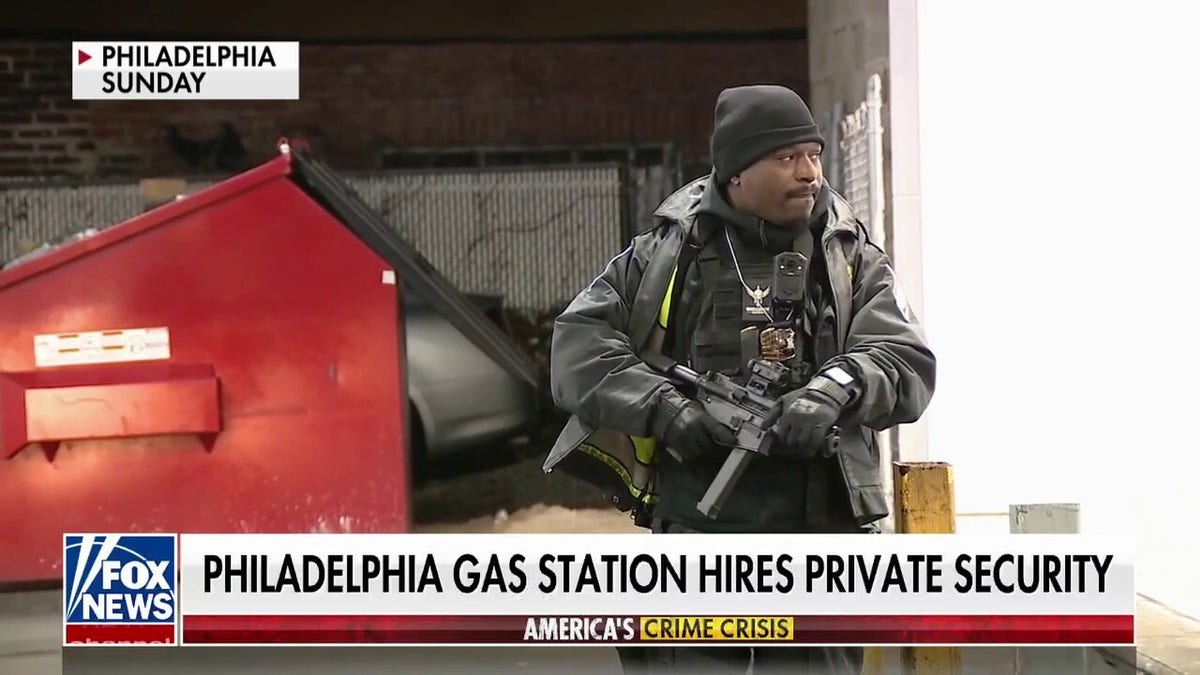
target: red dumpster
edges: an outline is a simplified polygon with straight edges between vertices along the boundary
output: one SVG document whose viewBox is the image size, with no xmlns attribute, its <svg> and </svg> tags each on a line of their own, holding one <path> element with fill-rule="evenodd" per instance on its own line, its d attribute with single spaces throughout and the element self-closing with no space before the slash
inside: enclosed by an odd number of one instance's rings
<svg viewBox="0 0 1200 675">
<path fill-rule="evenodd" d="M 0 271 L 0 582 L 60 579 L 63 532 L 398 532 L 410 527 L 402 318 L 399 314 L 400 279 L 415 274 L 417 288 L 453 301 L 452 290 L 393 238 L 316 163 L 286 150 L 277 158 L 197 193 Z M 484 330 L 476 334 L 500 360 L 515 363 L 513 351 Z M 458 317 L 463 326 L 476 317 Z"/>
</svg>

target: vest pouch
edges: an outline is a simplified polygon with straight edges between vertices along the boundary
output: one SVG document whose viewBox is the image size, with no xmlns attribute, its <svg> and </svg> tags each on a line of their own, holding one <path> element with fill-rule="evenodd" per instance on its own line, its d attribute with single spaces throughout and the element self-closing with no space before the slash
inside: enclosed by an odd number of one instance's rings
<svg viewBox="0 0 1200 675">
<path fill-rule="evenodd" d="M 722 330 L 701 330 L 696 332 L 693 339 L 692 358 L 693 369 L 700 372 L 715 371 L 728 375 L 734 375 L 740 373 L 743 367 L 741 355 L 740 333 L 735 319 L 729 328 Z"/>
<path fill-rule="evenodd" d="M 733 376 L 741 373 L 745 365 L 742 361 L 741 330 L 749 325 L 765 324 L 766 316 L 755 316 L 748 322 L 746 316 L 748 295 L 733 270 L 724 270 L 720 279 L 713 287 L 710 304 L 701 313 L 691 337 L 690 360 L 693 369 L 701 372 L 714 371 Z"/>
<path fill-rule="evenodd" d="M 743 314 L 743 301 L 744 291 L 735 279 L 732 283 L 728 280 L 714 289 L 712 297 L 712 318 L 717 321 L 740 321 Z"/>
</svg>

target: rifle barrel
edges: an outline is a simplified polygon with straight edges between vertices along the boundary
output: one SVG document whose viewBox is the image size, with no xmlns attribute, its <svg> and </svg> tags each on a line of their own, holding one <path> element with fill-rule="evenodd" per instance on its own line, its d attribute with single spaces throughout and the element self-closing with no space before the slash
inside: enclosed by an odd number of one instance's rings
<svg viewBox="0 0 1200 675">
<path fill-rule="evenodd" d="M 700 378 L 700 374 L 695 371 L 680 364 L 676 364 L 671 369 L 671 375 L 681 380 L 690 385 L 696 385 Z"/>
</svg>

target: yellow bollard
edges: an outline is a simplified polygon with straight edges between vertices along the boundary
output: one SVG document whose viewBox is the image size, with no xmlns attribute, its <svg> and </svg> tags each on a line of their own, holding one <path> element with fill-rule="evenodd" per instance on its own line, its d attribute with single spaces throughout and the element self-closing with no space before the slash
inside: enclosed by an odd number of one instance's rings
<svg viewBox="0 0 1200 675">
<path fill-rule="evenodd" d="M 862 675 L 884 675 L 887 671 L 884 648 L 872 646 L 864 648 L 864 659 Z"/>
<path fill-rule="evenodd" d="M 949 464 L 941 462 L 894 462 L 895 527 L 896 533 L 933 534 L 955 534 L 955 509 L 952 470 Z"/>
<path fill-rule="evenodd" d="M 895 533 L 934 534 L 955 534 L 955 511 L 952 470 L 949 464 L 940 462 L 894 462 L 893 467 Z M 901 663 L 905 675 L 958 675 L 961 671 L 961 657 L 959 649 L 939 647 L 906 647 L 901 650 Z M 885 648 L 867 647 L 864 654 L 863 675 L 883 675 L 888 672 Z"/>
<path fill-rule="evenodd" d="M 894 467 L 895 530 L 898 533 L 929 534 L 955 534 L 955 508 L 952 467 L 944 462 L 895 462 Z M 903 672 L 907 675 L 958 675 L 961 671 L 961 656 L 959 648 L 937 647 L 905 647 L 902 651 Z"/>
</svg>

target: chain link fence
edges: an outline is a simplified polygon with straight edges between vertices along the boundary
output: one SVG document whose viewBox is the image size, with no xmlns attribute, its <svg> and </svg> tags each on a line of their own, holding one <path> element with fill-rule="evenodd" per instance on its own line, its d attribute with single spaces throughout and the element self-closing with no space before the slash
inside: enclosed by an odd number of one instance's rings
<svg viewBox="0 0 1200 675">
<path fill-rule="evenodd" d="M 391 171 L 342 174 L 348 185 L 463 292 L 503 297 L 507 308 L 531 316 L 556 309 L 575 295 L 650 217 L 656 205 L 674 189 L 678 172 L 671 166 L 633 166 L 612 164 Z M 86 231 L 103 229 L 131 218 L 143 210 L 143 200 L 137 181 L 76 183 L 42 180 L 0 183 L 0 265 L 39 250 L 46 250 Z M 210 178 L 188 180 L 189 194 L 214 183 Z"/>
<path fill-rule="evenodd" d="M 873 240 L 881 247 L 886 248 L 884 164 L 882 105 L 882 78 L 876 74 L 868 78 L 864 99 L 855 109 L 841 118 L 839 128 L 839 142 L 841 153 L 841 181 L 843 193 L 850 203 L 855 213 L 867 228 Z"/>
</svg>

